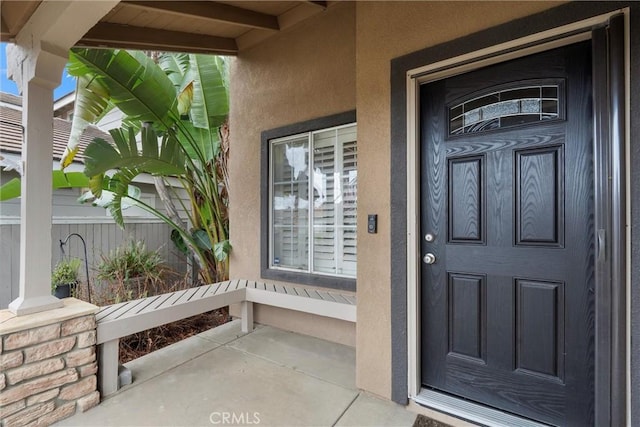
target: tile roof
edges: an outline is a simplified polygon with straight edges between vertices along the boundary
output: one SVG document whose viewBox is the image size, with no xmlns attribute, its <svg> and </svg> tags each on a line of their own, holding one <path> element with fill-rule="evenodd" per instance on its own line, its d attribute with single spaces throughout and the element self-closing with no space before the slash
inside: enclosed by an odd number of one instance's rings
<svg viewBox="0 0 640 427">
<path fill-rule="evenodd" d="M 9 107 L 5 105 L 0 105 L 0 151 L 7 153 L 21 154 L 22 146 L 22 110 Z M 53 158 L 59 160 L 63 155 L 71 129 L 71 122 L 60 118 L 53 118 L 53 126 L 54 130 L 53 141 Z M 109 134 L 94 126 L 89 126 L 82 135 L 80 142 L 81 148 L 73 161 L 83 163 L 84 159 L 83 153 L 84 149 L 94 138 L 99 137 L 108 141 L 112 140 Z M 21 98 L 7 94 L 2 94 L 0 100 L 17 106 L 21 105 Z"/>
</svg>

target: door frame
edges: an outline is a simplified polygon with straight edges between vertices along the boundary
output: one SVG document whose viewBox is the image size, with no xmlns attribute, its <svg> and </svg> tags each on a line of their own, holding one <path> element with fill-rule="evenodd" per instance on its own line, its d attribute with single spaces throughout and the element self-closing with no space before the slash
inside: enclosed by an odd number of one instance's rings
<svg viewBox="0 0 640 427">
<path fill-rule="evenodd" d="M 630 60 L 629 8 L 615 10 L 536 33 L 411 68 L 405 68 L 406 112 L 406 145 L 405 149 L 406 181 L 406 227 L 405 231 L 406 253 L 406 351 L 407 393 L 409 399 L 443 410 L 447 407 L 434 400 L 431 405 L 420 396 L 421 388 L 420 361 L 421 353 L 419 313 L 420 307 L 420 188 L 419 85 L 509 60 L 586 40 L 593 39 L 594 51 L 602 46 L 602 42 L 593 30 L 608 24 L 610 17 L 622 14 L 624 23 L 624 47 L 622 65 L 621 99 L 615 99 L 625 106 L 621 111 L 611 111 L 603 105 L 608 87 L 597 87 L 598 75 L 608 71 L 594 63 L 594 169 L 595 202 L 597 229 L 605 232 L 595 233 L 605 239 L 603 248 L 607 249 L 596 264 L 596 325 L 595 348 L 596 356 L 595 379 L 596 425 L 621 425 L 629 422 L 630 392 L 628 349 L 631 342 L 627 329 L 628 317 L 627 297 L 630 292 L 630 232 L 627 226 L 630 222 L 630 178 L 629 169 L 630 113 Z M 619 171 L 619 180 L 614 179 L 614 190 L 604 190 L 610 165 L 625 165 Z M 473 420 L 473 413 L 464 413 L 458 408 L 451 414 Z M 602 124 L 602 118 L 611 119 L 612 124 Z M 394 400 L 398 401 L 398 389 L 394 387 Z M 615 191 L 622 191 L 623 197 L 614 197 Z M 620 319 L 622 324 L 611 319 Z M 430 392 L 432 397 L 438 393 Z"/>
</svg>

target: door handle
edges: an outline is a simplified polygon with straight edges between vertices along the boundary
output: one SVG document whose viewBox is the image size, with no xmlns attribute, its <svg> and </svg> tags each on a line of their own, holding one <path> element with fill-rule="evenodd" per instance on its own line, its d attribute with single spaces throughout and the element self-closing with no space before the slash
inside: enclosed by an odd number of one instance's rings
<svg viewBox="0 0 640 427">
<path fill-rule="evenodd" d="M 428 253 L 424 255 L 423 260 L 424 263 L 430 265 L 435 263 L 436 262 L 436 258 L 434 254 L 432 253 Z"/>
</svg>

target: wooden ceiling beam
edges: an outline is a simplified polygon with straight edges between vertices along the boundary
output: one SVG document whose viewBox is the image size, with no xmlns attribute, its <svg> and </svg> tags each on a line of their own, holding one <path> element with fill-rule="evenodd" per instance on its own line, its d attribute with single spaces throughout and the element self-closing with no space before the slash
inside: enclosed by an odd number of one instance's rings
<svg viewBox="0 0 640 427">
<path fill-rule="evenodd" d="M 1 33 L 2 42 L 12 41 L 37 9 L 41 3 L 41 1 L 28 0 L 30 1 L 0 1 L 0 7 Z"/>
<path fill-rule="evenodd" d="M 328 7 L 327 2 L 328 1 L 315 1 L 307 0 L 308 3 L 315 5 L 323 9 L 325 9 Z"/>
<path fill-rule="evenodd" d="M 122 7 L 133 7 L 150 11 L 155 11 L 191 18 L 195 17 L 211 21 L 230 24 L 259 29 L 274 30 L 279 30 L 278 18 L 275 16 L 220 3 L 209 1 L 146 1 L 128 0 L 121 2 Z"/>
<path fill-rule="evenodd" d="M 303 1 L 299 1 L 295 6 L 278 16 L 279 25 L 281 30 L 285 30 L 315 15 L 322 13 L 325 9 L 314 3 L 319 2 Z M 236 39 L 239 49 L 243 50 L 254 46 L 273 36 L 273 32 L 262 31 L 253 29 L 240 36 Z"/>
<path fill-rule="evenodd" d="M 12 37 L 12 35 L 8 26 L 6 22 L 5 21 L 4 16 L 0 16 L 0 41 L 4 42 L 8 42 Z"/>
<path fill-rule="evenodd" d="M 76 44 L 80 47 L 95 47 L 166 51 L 194 53 L 202 53 L 224 55 L 236 55 L 238 51 L 237 45 L 234 39 L 198 34 L 181 32 L 118 24 L 104 23 L 98 23 Z"/>
</svg>

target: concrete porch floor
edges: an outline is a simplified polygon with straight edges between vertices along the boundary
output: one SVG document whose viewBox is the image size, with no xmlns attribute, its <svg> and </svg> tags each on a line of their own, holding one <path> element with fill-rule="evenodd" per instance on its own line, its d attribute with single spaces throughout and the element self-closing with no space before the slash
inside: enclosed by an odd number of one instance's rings
<svg viewBox="0 0 640 427">
<path fill-rule="evenodd" d="M 286 426 L 412 426 L 417 415 L 400 406 L 359 391 L 355 385 L 355 349 L 326 341 L 269 327 L 259 327 L 250 334 L 241 334 L 239 321 L 234 321 L 187 339 L 128 363 L 133 375 L 133 383 L 123 388 L 86 413 L 76 415 L 59 423 L 60 426 L 189 426 L 234 425 Z"/>
</svg>

